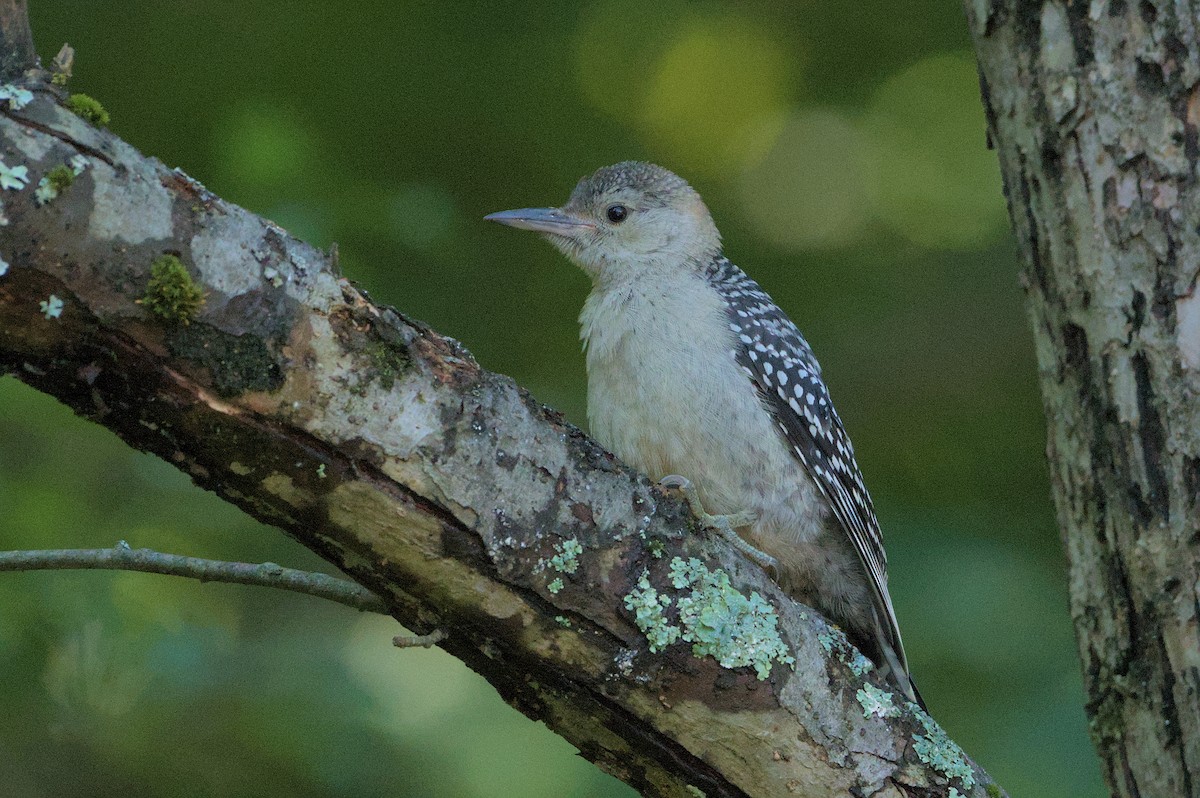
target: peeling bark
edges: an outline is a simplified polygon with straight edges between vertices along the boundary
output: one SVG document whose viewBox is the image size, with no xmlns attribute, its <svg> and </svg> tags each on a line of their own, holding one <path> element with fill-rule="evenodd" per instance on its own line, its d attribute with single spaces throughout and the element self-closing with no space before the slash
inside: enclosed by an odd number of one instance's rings
<svg viewBox="0 0 1200 798">
<path fill-rule="evenodd" d="M 1200 796 L 1200 470 L 1200 297 L 1195 292 L 1200 263 L 1200 187 L 1196 179 L 1200 145 L 1200 7 L 1192 0 L 1045 2 L 970 0 L 965 3 L 978 56 L 990 138 L 996 144 L 1024 271 L 1048 423 L 1048 452 L 1058 516 L 1069 558 L 1071 604 L 1086 681 L 1091 732 L 1114 796 Z"/>
<path fill-rule="evenodd" d="M 36 98 L 28 107 L 0 115 L 0 159 L 29 169 L 29 187 L 0 192 L 9 223 L 0 229 L 0 367 L 119 434 L 130 445 L 156 454 L 255 517 L 279 527 L 385 599 L 398 621 L 419 632 L 447 631 L 441 646 L 488 679 L 511 704 L 565 736 L 588 758 L 649 796 L 837 795 L 928 796 L 1001 794 L 923 712 L 884 692 L 839 632 L 786 596 L 724 541 L 695 531 L 679 500 L 665 496 L 507 378 L 483 371 L 460 344 L 370 300 L 336 272 L 334 260 L 66 111 L 55 88 L 29 77 Z M 725 668 L 679 641 L 654 654 L 626 601 L 642 578 L 672 601 L 663 616 L 673 623 L 682 591 L 667 574 L 677 556 L 723 570 L 742 597 L 756 591 L 778 610 L 778 628 L 796 668 L 775 662 L 762 682 L 751 667 Z M 151 264 L 165 253 L 177 256 L 206 295 L 196 317 L 159 318 L 138 302 L 148 288 Z M 34 186 L 49 170 L 82 155 L 87 165 L 71 185 L 45 205 L 35 201 Z"/>
</svg>

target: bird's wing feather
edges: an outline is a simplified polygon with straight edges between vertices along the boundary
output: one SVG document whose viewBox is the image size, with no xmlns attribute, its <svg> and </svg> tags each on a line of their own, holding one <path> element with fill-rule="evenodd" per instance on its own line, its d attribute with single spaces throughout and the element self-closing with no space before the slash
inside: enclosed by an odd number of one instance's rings
<svg viewBox="0 0 1200 798">
<path fill-rule="evenodd" d="M 834 516 L 856 550 L 870 581 L 875 603 L 884 616 L 890 643 L 906 672 L 908 667 L 887 585 L 886 557 L 878 521 L 853 453 L 851 442 L 830 399 L 816 357 L 798 329 L 758 284 L 726 259 L 719 260 L 708 276 L 726 300 L 731 330 L 738 343 L 734 353 L 779 426 L 786 442 L 828 500 Z"/>
</svg>

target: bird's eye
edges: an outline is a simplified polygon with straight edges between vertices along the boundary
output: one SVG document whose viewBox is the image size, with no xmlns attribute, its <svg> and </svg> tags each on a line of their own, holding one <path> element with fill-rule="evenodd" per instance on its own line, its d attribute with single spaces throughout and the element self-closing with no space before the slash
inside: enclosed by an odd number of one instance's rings
<svg viewBox="0 0 1200 798">
<path fill-rule="evenodd" d="M 619 204 L 615 204 L 608 207 L 606 211 L 606 215 L 609 221 L 613 223 L 620 223 L 628 216 L 628 209 L 624 206 Z"/>
</svg>

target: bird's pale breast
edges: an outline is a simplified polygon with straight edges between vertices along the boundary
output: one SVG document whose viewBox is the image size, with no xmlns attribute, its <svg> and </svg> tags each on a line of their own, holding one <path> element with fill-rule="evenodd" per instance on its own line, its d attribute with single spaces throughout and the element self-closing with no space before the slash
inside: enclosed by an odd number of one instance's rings
<svg viewBox="0 0 1200 798">
<path fill-rule="evenodd" d="M 656 479 L 672 473 L 684 476 L 696 483 L 708 512 L 723 514 L 750 510 L 759 514 L 755 537 L 780 538 L 779 543 L 796 542 L 819 531 L 825 512 L 812 482 L 786 446 L 781 445 L 779 429 L 764 410 L 750 380 L 733 358 L 734 343 L 720 298 L 700 276 L 682 281 L 676 274 L 668 283 L 647 275 L 616 288 L 594 290 L 580 318 L 587 347 L 589 418 L 593 436 L 623 459 Z"/>
</svg>

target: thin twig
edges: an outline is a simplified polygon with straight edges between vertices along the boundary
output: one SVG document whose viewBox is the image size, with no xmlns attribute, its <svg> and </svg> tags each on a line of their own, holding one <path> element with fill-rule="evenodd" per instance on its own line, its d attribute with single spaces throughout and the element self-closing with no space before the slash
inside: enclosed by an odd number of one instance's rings
<svg viewBox="0 0 1200 798">
<path fill-rule="evenodd" d="M 64 570 L 78 569 L 125 570 L 195 578 L 202 582 L 224 582 L 277 588 L 305 594 L 332 601 L 363 611 L 388 614 L 386 606 L 381 598 L 358 584 L 324 574 L 288 568 L 269 562 L 260 564 L 220 561 L 162 553 L 147 549 L 134 550 L 123 540 L 117 546 L 107 549 L 31 550 L 0 552 L 0 571 Z"/>
</svg>

